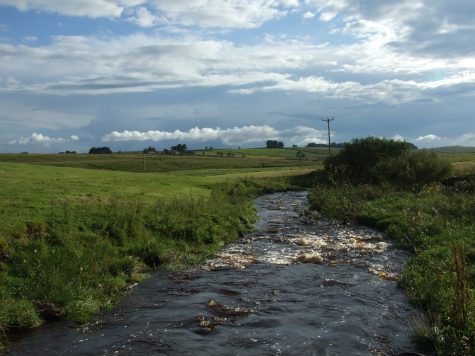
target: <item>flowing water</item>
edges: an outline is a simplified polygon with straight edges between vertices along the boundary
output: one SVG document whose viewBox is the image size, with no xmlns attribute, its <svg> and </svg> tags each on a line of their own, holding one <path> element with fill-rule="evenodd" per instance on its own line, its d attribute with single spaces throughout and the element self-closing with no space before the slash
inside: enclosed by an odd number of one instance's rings
<svg viewBox="0 0 475 356">
<path fill-rule="evenodd" d="M 79 328 L 70 323 L 54 323 L 29 333 L 15 344 L 11 355 L 98 354 L 111 355 L 121 354 L 212 355 L 216 354 L 249 355 L 389 355 L 416 352 L 418 348 L 412 343 L 409 322 L 417 314 L 395 282 L 407 254 L 397 248 L 382 234 L 374 230 L 354 225 L 340 225 L 324 221 L 313 223 L 298 213 L 305 207 L 307 194 L 303 192 L 288 192 L 262 196 L 255 201 L 260 217 L 256 231 L 223 249 L 216 257 L 200 266 L 184 272 L 158 272 L 151 278 L 140 284 L 112 311 L 104 313 L 91 323 Z"/>
</svg>

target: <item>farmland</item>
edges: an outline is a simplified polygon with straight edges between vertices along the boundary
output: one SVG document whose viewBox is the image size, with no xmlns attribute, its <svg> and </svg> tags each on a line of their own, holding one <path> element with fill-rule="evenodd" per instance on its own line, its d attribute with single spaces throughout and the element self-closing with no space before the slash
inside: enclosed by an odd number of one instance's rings
<svg viewBox="0 0 475 356">
<path fill-rule="evenodd" d="M 84 322 L 100 309 L 112 307 L 131 284 L 143 279 L 150 270 L 158 268 L 181 268 L 191 263 L 197 263 L 210 256 L 226 244 L 251 229 L 256 218 L 251 198 L 257 194 L 278 190 L 296 189 L 299 178 L 323 167 L 326 149 L 301 149 L 305 156 L 296 157 L 298 149 L 275 149 L 203 150 L 189 156 L 153 154 L 71 155 L 7 154 L 0 155 L 0 289 L 0 328 L 8 335 L 12 330 L 27 329 L 52 319 L 63 318 Z M 460 173 L 474 173 L 475 154 L 470 152 L 441 152 Z"/>
</svg>

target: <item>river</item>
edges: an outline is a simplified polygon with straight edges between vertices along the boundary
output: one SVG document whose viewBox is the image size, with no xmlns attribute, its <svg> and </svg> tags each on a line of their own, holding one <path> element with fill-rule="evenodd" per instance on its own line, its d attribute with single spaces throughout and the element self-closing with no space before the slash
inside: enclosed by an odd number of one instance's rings
<svg viewBox="0 0 475 356">
<path fill-rule="evenodd" d="M 305 217 L 302 213 L 306 205 L 307 192 L 287 192 L 267 195 L 256 199 L 259 217 L 256 230 L 224 248 L 216 257 L 184 272 L 158 272 L 132 290 L 117 307 L 100 315 L 93 322 L 81 327 L 65 322 L 53 323 L 27 333 L 12 346 L 11 355 L 60 355 L 64 354 L 125 355 L 150 354 L 184 355 L 389 355 L 409 353 L 418 351 L 411 338 L 410 321 L 419 316 L 395 281 L 408 254 L 394 246 L 392 242 L 380 232 L 364 227 L 352 225 L 341 225 L 324 220 L 316 222 Z"/>
</svg>

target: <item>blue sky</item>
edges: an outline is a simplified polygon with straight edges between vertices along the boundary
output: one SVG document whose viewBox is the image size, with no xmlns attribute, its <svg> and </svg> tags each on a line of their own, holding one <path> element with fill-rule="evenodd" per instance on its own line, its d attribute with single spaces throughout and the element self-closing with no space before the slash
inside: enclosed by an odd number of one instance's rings
<svg viewBox="0 0 475 356">
<path fill-rule="evenodd" d="M 421 147 L 452 145 L 475 146 L 475 2 L 471 0 L 385 0 L 81 0 L 0 0 L 0 152 L 55 152 L 66 149 L 84 151 L 92 146 L 107 145 L 117 150 L 138 149 L 151 145 L 162 148 L 182 142 L 192 147 L 260 147 L 269 139 L 279 139 L 290 145 L 325 141 L 326 128 L 320 117 L 333 116 L 332 139 L 339 142 L 369 135 L 408 140 Z"/>
</svg>

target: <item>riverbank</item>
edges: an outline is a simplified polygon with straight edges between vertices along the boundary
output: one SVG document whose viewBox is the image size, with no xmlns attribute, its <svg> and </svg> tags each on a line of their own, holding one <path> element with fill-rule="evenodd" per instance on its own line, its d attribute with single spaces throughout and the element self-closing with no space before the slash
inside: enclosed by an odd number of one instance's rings
<svg viewBox="0 0 475 356">
<path fill-rule="evenodd" d="M 445 184 L 431 184 L 420 190 L 410 191 L 399 190 L 388 186 L 361 185 L 357 186 L 345 184 L 340 186 L 318 185 L 313 191 L 310 198 L 312 208 L 330 217 L 376 227 L 395 239 L 399 245 L 412 251 L 413 255 L 406 263 L 399 282 L 415 305 L 426 311 L 427 319 L 415 322 L 414 329 L 420 341 L 433 345 L 439 353 L 470 354 L 474 351 L 475 313 L 474 293 L 475 283 L 475 214 L 474 175 L 464 178 L 454 178 L 447 180 Z"/>
<path fill-rule="evenodd" d="M 2 194 L 9 198 L 10 206 L 2 210 L 3 222 L 9 216 L 8 222 L 2 225 L 0 236 L 0 344 L 4 346 L 9 334 L 37 326 L 52 320 L 64 319 L 84 322 L 101 309 L 111 308 L 129 288 L 146 277 L 150 271 L 157 269 L 179 269 L 191 264 L 195 264 L 210 256 L 223 246 L 251 229 L 256 218 L 252 200 L 255 195 L 278 190 L 296 189 L 300 179 L 293 177 L 281 177 L 257 179 L 243 179 L 238 176 L 227 182 L 222 176 L 220 181 L 216 179 L 206 186 L 191 185 L 189 194 L 152 198 L 123 193 L 120 188 L 128 189 L 129 185 L 119 181 L 120 175 L 128 177 L 126 173 L 114 172 L 117 194 L 108 194 L 88 186 L 82 192 L 70 182 L 92 173 L 67 168 L 35 167 L 33 175 L 21 175 L 31 170 L 30 166 L 3 165 L 10 170 L 3 177 L 6 185 L 10 184 L 13 190 L 5 190 Z M 60 175 L 63 179 L 56 184 L 47 177 Z M 100 179 L 109 173 L 92 172 Z M 23 179 L 25 183 L 21 192 L 17 183 Z M 69 189 L 62 193 L 57 191 L 59 185 Z M 175 177 L 174 185 L 183 184 L 179 177 Z M 204 192 L 198 194 L 191 190 L 195 186 Z M 5 181 L 9 174 L 13 180 Z M 95 183 L 91 180 L 88 184 L 93 187 Z"/>
<path fill-rule="evenodd" d="M 255 230 L 228 244 L 213 256 L 202 263 L 182 271 L 160 271 L 141 283 L 123 298 L 117 308 L 99 314 L 90 322 L 78 328 L 62 321 L 31 331 L 12 346 L 12 355 L 95 354 L 110 355 L 119 354 L 212 355 L 233 354 L 256 355 L 283 354 L 329 354 L 333 355 L 366 354 L 394 355 L 421 352 L 410 337 L 412 333 L 406 322 L 419 314 L 393 279 L 402 269 L 402 261 L 408 256 L 407 252 L 397 248 L 387 236 L 370 228 L 354 225 L 335 224 L 327 220 L 312 222 L 304 213 L 307 203 L 307 192 L 285 192 L 261 196 L 254 200 L 259 218 Z"/>
</svg>

